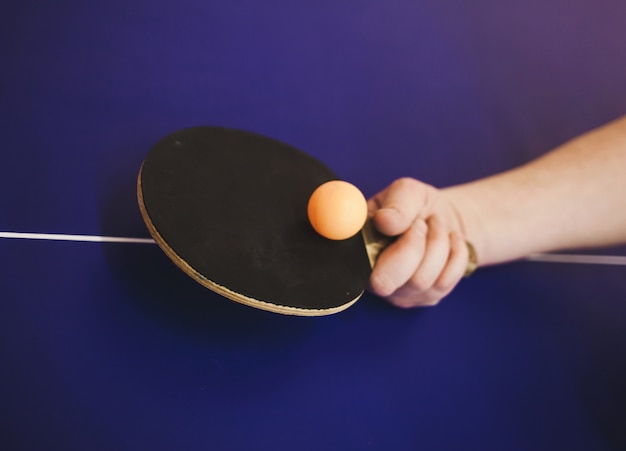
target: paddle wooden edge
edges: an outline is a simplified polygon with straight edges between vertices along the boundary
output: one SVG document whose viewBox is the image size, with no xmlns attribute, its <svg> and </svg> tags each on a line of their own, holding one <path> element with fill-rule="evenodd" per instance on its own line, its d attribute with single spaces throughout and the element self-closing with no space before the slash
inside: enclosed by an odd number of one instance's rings
<svg viewBox="0 0 626 451">
<path fill-rule="evenodd" d="M 198 272 L 176 253 L 166 242 L 156 229 L 148 213 L 144 202 L 141 179 L 142 179 L 143 163 L 137 177 L 137 198 L 140 212 L 146 226 L 151 236 L 162 250 L 170 259 L 177 266 L 189 276 L 203 286 L 230 300 L 255 308 L 285 315 L 306 316 L 323 316 L 338 313 L 352 306 L 363 294 L 362 292 L 352 300 L 339 306 L 326 309 L 307 309 L 280 305 L 252 298 L 232 290 L 226 287 L 212 281 Z"/>
</svg>

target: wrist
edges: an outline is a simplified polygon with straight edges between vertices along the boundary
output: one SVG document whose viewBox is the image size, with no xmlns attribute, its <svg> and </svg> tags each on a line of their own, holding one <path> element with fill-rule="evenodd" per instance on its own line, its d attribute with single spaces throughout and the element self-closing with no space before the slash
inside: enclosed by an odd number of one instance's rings
<svg viewBox="0 0 626 451">
<path fill-rule="evenodd" d="M 441 194 L 447 201 L 457 219 L 462 234 L 465 240 L 470 243 L 474 251 L 478 267 L 485 266 L 491 263 L 489 256 L 487 240 L 486 241 L 487 234 L 484 229 L 484 223 L 477 207 L 469 196 L 466 195 L 464 186 L 460 185 L 442 189 Z"/>
</svg>

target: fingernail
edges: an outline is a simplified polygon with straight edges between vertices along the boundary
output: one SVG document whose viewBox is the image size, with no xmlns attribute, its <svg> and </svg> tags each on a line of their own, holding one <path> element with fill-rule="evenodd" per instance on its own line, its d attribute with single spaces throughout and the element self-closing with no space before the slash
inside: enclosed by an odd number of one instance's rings
<svg viewBox="0 0 626 451">
<path fill-rule="evenodd" d="M 399 211 L 397 209 L 389 207 L 384 207 L 374 212 L 374 216 L 380 218 L 387 223 L 390 221 L 394 224 L 398 221 L 396 218 L 400 217 Z"/>
<path fill-rule="evenodd" d="M 379 212 L 380 212 L 384 214 L 397 214 L 400 212 L 396 209 L 391 207 L 385 207 L 378 210 L 376 211 Z"/>
</svg>

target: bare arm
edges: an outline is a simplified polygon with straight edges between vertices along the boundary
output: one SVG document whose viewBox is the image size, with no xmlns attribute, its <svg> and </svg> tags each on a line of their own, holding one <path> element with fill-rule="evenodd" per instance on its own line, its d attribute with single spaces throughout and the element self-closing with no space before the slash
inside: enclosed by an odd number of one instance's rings
<svg viewBox="0 0 626 451">
<path fill-rule="evenodd" d="M 406 307 L 435 304 L 452 290 L 463 275 L 468 256 L 463 240 L 473 242 L 480 266 L 501 263 L 521 258 L 532 253 L 571 248 L 594 247 L 626 243 L 626 116 L 562 145 L 542 157 L 518 168 L 470 183 L 439 190 L 413 179 L 398 180 L 369 200 L 370 214 L 376 227 L 385 234 L 399 238 L 381 254 L 370 279 L 370 289 L 399 306 Z"/>
<path fill-rule="evenodd" d="M 507 172 L 467 184 L 443 190 L 443 194 L 456 208 L 461 216 L 466 237 L 476 248 L 481 265 L 495 264 L 523 257 L 531 253 L 570 248 L 595 247 L 626 242 L 626 116 L 567 143 L 533 162 Z"/>
</svg>

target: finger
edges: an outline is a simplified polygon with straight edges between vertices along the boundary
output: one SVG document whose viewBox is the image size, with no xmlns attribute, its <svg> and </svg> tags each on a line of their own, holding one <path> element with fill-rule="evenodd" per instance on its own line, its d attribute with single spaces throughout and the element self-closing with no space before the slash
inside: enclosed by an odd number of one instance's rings
<svg viewBox="0 0 626 451">
<path fill-rule="evenodd" d="M 392 236 L 400 235 L 409 229 L 416 219 L 424 209 L 431 196 L 432 187 L 410 178 L 401 178 L 392 183 L 388 188 L 375 196 L 370 203 L 370 211 L 374 224 L 378 230 L 387 235 Z"/>
<path fill-rule="evenodd" d="M 422 259 L 424 252 L 427 233 L 427 226 L 424 220 L 419 219 L 403 234 L 394 242 L 388 246 L 379 257 L 370 277 L 370 291 L 382 297 L 388 297 L 409 280 Z"/>
<path fill-rule="evenodd" d="M 450 256 L 447 265 L 435 284 L 437 290 L 444 296 L 448 294 L 458 283 L 463 277 L 465 273 L 469 259 L 469 251 L 464 239 L 457 231 L 450 234 Z"/>
<path fill-rule="evenodd" d="M 450 240 L 450 235 L 439 217 L 435 216 L 428 220 L 428 233 L 424 255 L 423 259 L 417 269 L 404 286 L 394 292 L 390 299 L 393 303 L 400 303 L 404 306 L 430 305 L 434 302 L 438 301 L 437 296 L 438 289 L 434 286 L 445 269 L 450 256 L 451 245 Z"/>
<path fill-rule="evenodd" d="M 423 307 L 436 305 L 452 291 L 464 275 L 467 265 L 469 253 L 464 238 L 457 232 L 450 233 L 450 251 L 447 263 L 444 268 L 439 277 L 431 288 L 416 297 L 413 301 L 413 306 L 419 306 Z"/>
<path fill-rule="evenodd" d="M 450 253 L 447 264 L 439 277 L 431 289 L 421 293 L 407 293 L 403 296 L 396 295 L 389 301 L 398 306 L 406 308 L 433 306 L 437 304 L 450 293 L 462 278 L 465 272 L 469 256 L 469 254 L 464 238 L 457 232 L 450 233 Z"/>
</svg>

